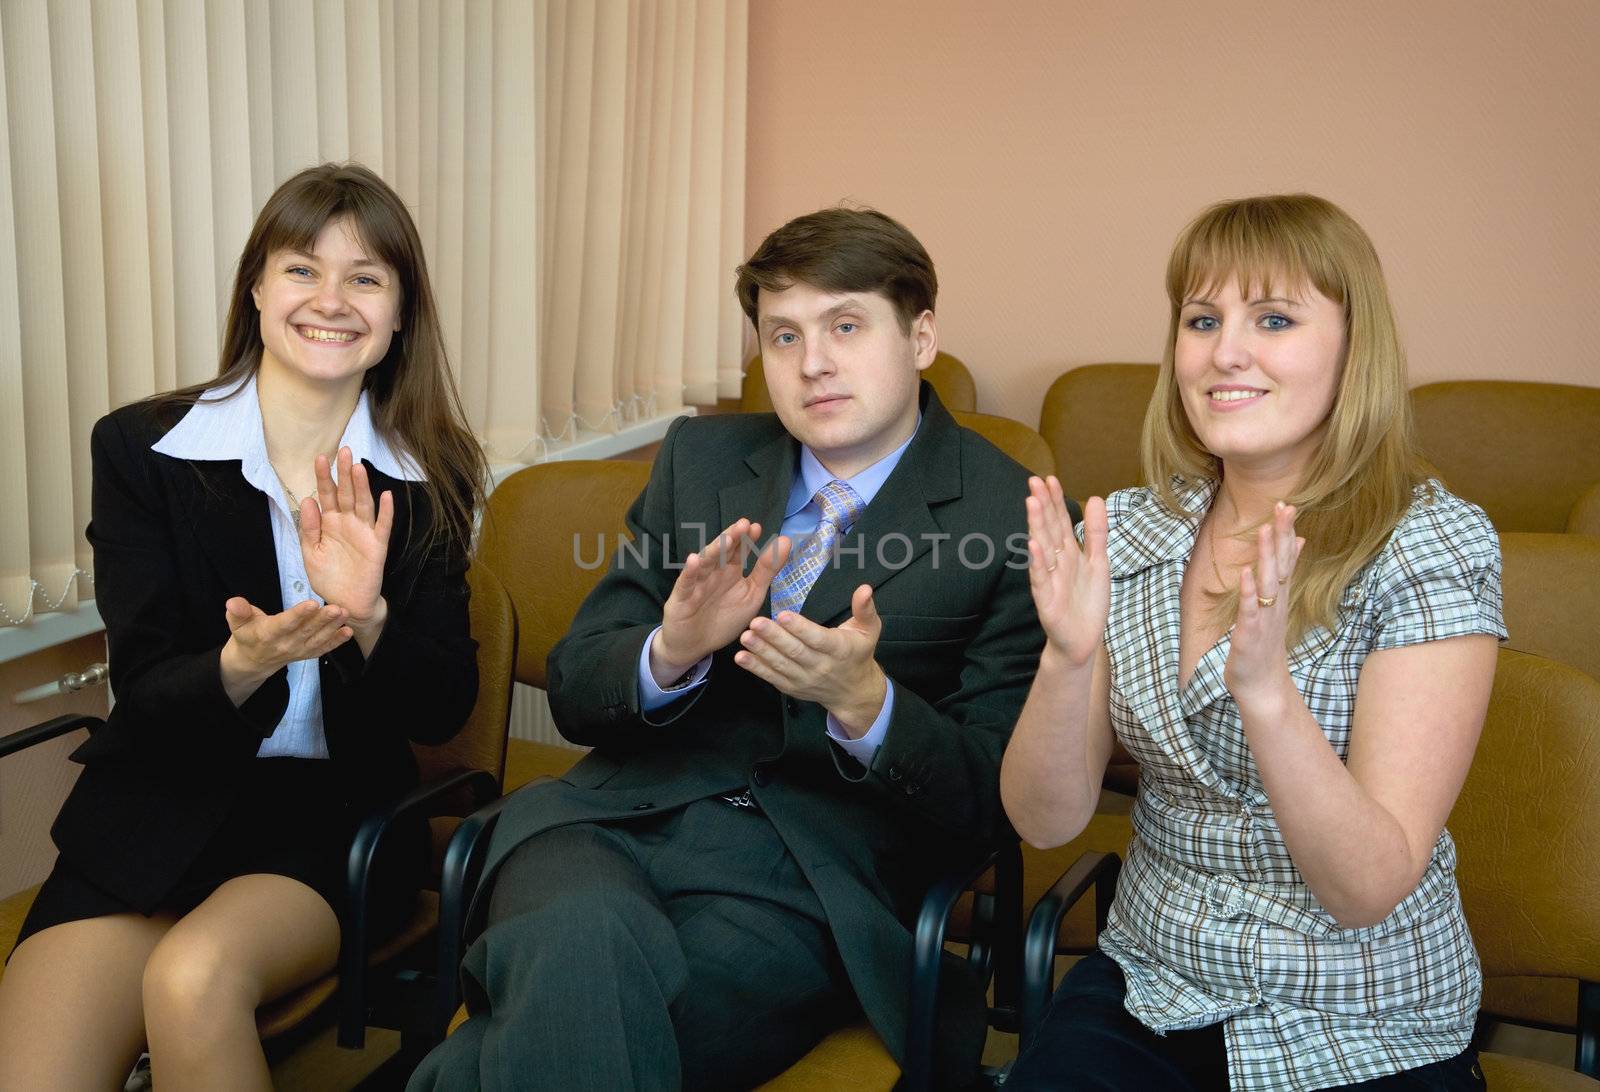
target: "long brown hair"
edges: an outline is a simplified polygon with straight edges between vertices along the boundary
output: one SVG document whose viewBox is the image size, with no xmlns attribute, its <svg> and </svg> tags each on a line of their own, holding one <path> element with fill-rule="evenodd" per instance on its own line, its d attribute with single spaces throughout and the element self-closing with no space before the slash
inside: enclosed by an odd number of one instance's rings
<svg viewBox="0 0 1600 1092">
<path fill-rule="evenodd" d="M 1165 282 L 1171 310 L 1165 353 L 1143 427 L 1142 454 L 1146 479 L 1168 509 L 1188 517 L 1177 495 L 1183 484 L 1222 477 L 1222 462 L 1202 445 L 1185 413 L 1174 377 L 1174 355 L 1183 301 L 1236 281 L 1247 298 L 1310 286 L 1344 308 L 1346 348 L 1337 389 L 1321 441 L 1293 495 L 1282 500 L 1297 507 L 1296 532 L 1307 539 L 1290 588 L 1290 642 L 1316 624 L 1334 626 L 1343 592 L 1355 575 L 1381 550 L 1429 474 L 1415 441 L 1403 352 L 1378 255 L 1368 236 L 1350 216 L 1322 197 L 1296 194 L 1246 198 L 1212 205 L 1177 238 Z M 1230 623 L 1237 613 L 1236 588 L 1220 599 L 1218 610 Z"/>
<path fill-rule="evenodd" d="M 270 254 L 283 248 L 310 251 L 323 228 L 337 218 L 348 217 L 365 247 L 397 272 L 400 324 L 383 359 L 363 377 L 376 429 L 386 442 L 405 451 L 422 471 L 430 516 L 428 526 L 411 541 L 425 551 L 441 534 L 464 550 L 471 539 L 474 513 L 483 499 L 488 470 L 483 450 L 468 426 L 449 367 L 420 238 L 404 202 L 377 174 L 357 163 L 328 163 L 299 172 L 281 185 L 263 206 L 239 258 L 221 347 L 218 378 L 153 397 L 159 409 L 189 408 L 209 389 L 243 382 L 259 370 L 263 349 L 259 312 L 252 295 Z"/>
</svg>

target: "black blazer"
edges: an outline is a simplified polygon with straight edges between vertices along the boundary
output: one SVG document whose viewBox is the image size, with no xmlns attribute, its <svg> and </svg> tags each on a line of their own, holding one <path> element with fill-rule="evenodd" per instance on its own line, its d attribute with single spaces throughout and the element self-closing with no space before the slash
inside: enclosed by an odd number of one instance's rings
<svg viewBox="0 0 1600 1092">
<path fill-rule="evenodd" d="M 570 631 L 549 656 L 550 699 L 557 726 L 569 740 L 595 748 L 562 779 L 513 795 L 493 835 L 486 876 L 522 841 L 557 824 L 647 815 L 721 792 L 749 787 L 819 896 L 853 986 L 870 1020 L 896 1057 L 903 1057 L 912 951 L 909 925 L 930 881 L 1007 830 L 998 794 L 999 761 L 1032 680 L 1043 641 L 1026 574 L 1025 470 L 983 439 L 957 426 L 924 382 L 920 430 L 843 545 L 863 545 L 861 569 L 846 551 L 840 568 L 824 570 L 804 604 L 803 615 L 829 627 L 848 617 L 853 589 L 871 583 L 884 628 L 875 655 L 897 690 L 891 724 L 870 769 L 828 740 L 822 706 L 789 698 L 732 662 L 737 642 L 717 652 L 706 684 L 689 697 L 642 719 L 637 674 L 641 650 L 673 585 L 685 555 L 743 515 L 778 533 L 800 450 L 773 413 L 680 419 L 664 440 L 648 486 L 626 518 L 645 565 L 623 554 L 582 605 Z M 963 565 L 957 550 L 969 534 L 994 544 L 992 555 L 970 540 Z"/>
<path fill-rule="evenodd" d="M 238 594 L 268 613 L 283 610 L 267 500 L 241 476 L 239 461 L 187 461 L 151 451 L 151 446 L 182 417 L 181 410 L 162 422 L 149 404 L 122 407 L 98 422 L 92 433 L 92 518 L 87 534 L 94 553 L 97 604 L 106 626 L 114 704 L 106 723 L 71 756 L 86 766 L 51 830 L 64 860 L 88 879 L 135 907 L 149 911 L 170 891 L 224 821 L 236 789 L 264 738 L 272 733 L 288 705 L 287 669 L 270 678 L 238 709 L 222 689 L 218 657 L 229 636 L 223 603 Z M 393 490 L 396 516 L 382 583 L 390 614 L 369 660 L 351 640 L 321 660 L 320 680 L 327 747 L 349 808 L 358 815 L 416 785 L 418 772 L 407 741 L 441 743 L 460 729 L 477 695 L 476 645 L 469 635 L 464 550 L 441 546 L 422 556 L 407 548 L 414 521 L 419 532 L 427 513 L 425 492 L 366 465 L 374 493 Z"/>
</svg>

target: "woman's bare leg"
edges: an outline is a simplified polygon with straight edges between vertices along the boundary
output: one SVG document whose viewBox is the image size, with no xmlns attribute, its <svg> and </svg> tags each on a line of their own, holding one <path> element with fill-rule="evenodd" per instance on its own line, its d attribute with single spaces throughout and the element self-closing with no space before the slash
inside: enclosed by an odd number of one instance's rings
<svg viewBox="0 0 1600 1092">
<path fill-rule="evenodd" d="M 147 918 L 132 912 L 54 925 L 31 936 L 15 950 L 0 981 L 0 1089 L 52 1089 L 100 1092 L 120 1086 L 145 1046 L 145 1030 L 142 1017 L 141 984 L 149 956 L 175 922 L 169 914 Z"/>
<path fill-rule="evenodd" d="M 272 1089 L 268 1069 L 256 1030 L 255 1010 L 260 1005 L 334 968 L 341 936 L 336 914 L 324 899 L 305 884 L 281 875 L 253 874 L 229 880 L 170 930 L 151 954 L 143 976 L 144 1013 L 155 1083 L 164 1092 L 183 1092 L 190 1089 Z"/>
</svg>

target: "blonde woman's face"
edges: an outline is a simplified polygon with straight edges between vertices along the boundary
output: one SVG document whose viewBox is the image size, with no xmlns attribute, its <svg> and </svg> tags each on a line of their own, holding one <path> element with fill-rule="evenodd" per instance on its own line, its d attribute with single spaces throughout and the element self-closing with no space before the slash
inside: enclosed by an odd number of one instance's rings
<svg viewBox="0 0 1600 1092">
<path fill-rule="evenodd" d="M 1226 464 L 1268 472 L 1294 475 L 1305 468 L 1318 446 L 1337 391 L 1346 346 L 1344 308 L 1309 285 L 1292 292 L 1278 285 L 1247 298 L 1236 281 L 1186 300 L 1181 310 L 1174 350 L 1175 378 L 1188 419 L 1203 446 Z"/>
</svg>

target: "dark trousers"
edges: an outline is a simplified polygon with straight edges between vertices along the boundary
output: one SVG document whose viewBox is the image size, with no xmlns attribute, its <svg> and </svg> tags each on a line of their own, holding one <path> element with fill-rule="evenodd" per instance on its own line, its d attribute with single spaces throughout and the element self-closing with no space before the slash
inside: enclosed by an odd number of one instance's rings
<svg viewBox="0 0 1600 1092">
<path fill-rule="evenodd" d="M 1074 1089 L 1103 1091 L 1160 1089 L 1166 1092 L 1210 1092 L 1229 1089 L 1222 1024 L 1157 1036 L 1124 1009 L 1125 981 L 1120 966 L 1098 950 L 1080 960 L 1065 976 L 1050 1003 L 1034 1042 L 1018 1059 L 1004 1085 L 1006 1092 L 1055 1092 Z M 1475 1050 L 1470 1048 L 1453 1058 L 1363 1082 L 1327 1090 L 1333 1092 L 1359 1089 L 1365 1092 L 1476 1092 L 1485 1088 Z"/>
<path fill-rule="evenodd" d="M 859 1013 L 817 898 L 769 821 L 758 813 L 709 798 L 667 815 L 613 824 L 581 824 L 553 829 L 522 844 L 504 861 L 491 889 L 486 932 L 470 947 L 462 967 L 471 1018 L 422 1063 L 410 1089 L 653 1090 L 747 1088 L 782 1071 L 834 1027 Z"/>
</svg>

